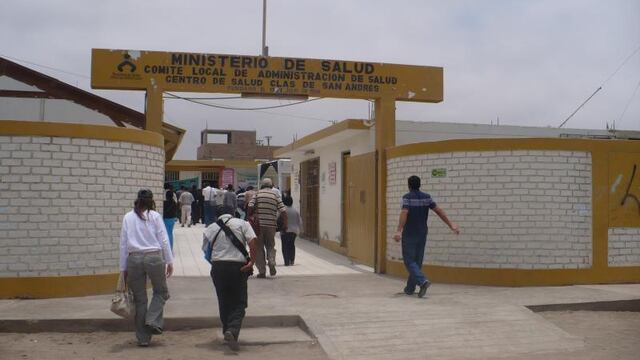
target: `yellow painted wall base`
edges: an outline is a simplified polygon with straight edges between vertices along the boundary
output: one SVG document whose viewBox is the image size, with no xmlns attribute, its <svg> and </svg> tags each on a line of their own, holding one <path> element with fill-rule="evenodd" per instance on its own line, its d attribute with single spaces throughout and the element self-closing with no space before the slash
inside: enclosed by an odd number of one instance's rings
<svg viewBox="0 0 640 360">
<path fill-rule="evenodd" d="M 113 293 L 115 290 L 119 274 L 100 274 L 98 275 L 43 277 L 7 278 L 0 278 L 0 299 L 19 298 L 48 298 L 75 297 L 106 294 Z"/>
<path fill-rule="evenodd" d="M 321 246 L 328 249 L 332 251 L 346 256 L 347 254 L 347 248 L 343 247 L 341 247 L 339 242 L 330 240 L 326 240 L 322 239 L 320 241 L 320 246 Z"/>
<path fill-rule="evenodd" d="M 430 280 L 437 282 L 457 284 L 503 286 L 552 286 L 582 284 L 640 283 L 640 266 L 620 267 L 610 267 L 602 270 L 586 269 L 557 269 L 541 270 L 507 269 L 459 268 L 427 265 L 423 266 L 423 270 Z M 387 261 L 387 273 L 395 276 L 406 277 L 408 274 L 403 263 L 396 261 Z"/>
</svg>

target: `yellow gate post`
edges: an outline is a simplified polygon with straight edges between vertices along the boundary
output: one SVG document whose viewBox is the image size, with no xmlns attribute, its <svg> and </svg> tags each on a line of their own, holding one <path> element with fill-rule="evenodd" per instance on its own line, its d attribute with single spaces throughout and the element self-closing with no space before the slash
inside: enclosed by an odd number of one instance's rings
<svg viewBox="0 0 640 360">
<path fill-rule="evenodd" d="M 376 223 L 377 230 L 376 235 L 375 269 L 377 273 L 386 273 L 386 227 L 387 223 L 386 214 L 386 183 L 387 176 L 386 149 L 395 146 L 396 139 L 395 108 L 395 98 L 390 96 L 385 96 L 375 100 L 375 138 L 377 158 L 376 165 L 377 210 Z"/>
<path fill-rule="evenodd" d="M 163 105 L 162 90 L 157 87 L 150 87 L 146 90 L 145 113 L 145 124 L 144 129 L 147 130 L 162 134 L 163 110 Z"/>
</svg>

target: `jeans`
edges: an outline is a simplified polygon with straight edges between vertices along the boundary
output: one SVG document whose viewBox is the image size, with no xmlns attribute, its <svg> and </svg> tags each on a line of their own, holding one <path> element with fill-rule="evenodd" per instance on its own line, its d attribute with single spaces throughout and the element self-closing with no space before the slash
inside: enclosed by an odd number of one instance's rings
<svg viewBox="0 0 640 360">
<path fill-rule="evenodd" d="M 156 252 L 141 254 L 143 253 L 130 254 L 127 259 L 127 283 L 129 287 L 133 292 L 136 310 L 135 317 L 135 321 L 136 337 L 139 342 L 149 342 L 152 335 L 146 325 L 163 328 L 163 310 L 165 303 L 169 298 L 169 294 L 167 286 L 165 273 L 166 267 L 164 260 L 160 251 Z M 147 277 L 151 282 L 153 290 L 153 295 L 150 304 L 148 304 L 147 289 L 146 290 Z"/>
<path fill-rule="evenodd" d="M 173 250 L 173 229 L 177 219 L 175 218 L 165 218 L 163 219 L 168 235 L 171 249 Z"/>
<path fill-rule="evenodd" d="M 415 291 L 416 286 L 422 285 L 427 279 L 422 271 L 422 266 L 427 238 L 427 234 L 408 234 L 402 233 L 402 254 L 404 263 L 406 268 L 409 273 L 404 293 L 411 294 Z"/>
<path fill-rule="evenodd" d="M 205 226 L 208 226 L 217 220 L 216 211 L 216 206 L 214 202 L 206 201 L 204 201 L 204 222 Z"/>
<path fill-rule="evenodd" d="M 222 332 L 231 331 L 235 338 L 238 339 L 241 326 L 245 315 L 245 311 L 248 302 L 247 287 L 247 283 L 248 273 L 239 271 L 244 264 L 240 262 L 226 261 L 214 261 L 211 268 L 210 275 L 213 281 L 218 301 L 220 318 L 222 325 Z"/>
</svg>

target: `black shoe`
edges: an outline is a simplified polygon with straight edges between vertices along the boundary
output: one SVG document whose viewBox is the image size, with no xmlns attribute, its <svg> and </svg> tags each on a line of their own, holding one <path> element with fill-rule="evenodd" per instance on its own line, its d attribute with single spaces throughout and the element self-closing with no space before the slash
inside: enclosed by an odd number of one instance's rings
<svg viewBox="0 0 640 360">
<path fill-rule="evenodd" d="M 277 272 L 276 269 L 275 265 L 269 265 L 269 268 L 270 276 L 275 276 Z"/>
<path fill-rule="evenodd" d="M 431 283 L 430 281 L 426 280 L 425 281 L 420 287 L 420 289 L 417 296 L 421 298 L 425 296 L 428 288 L 430 287 Z"/>
<path fill-rule="evenodd" d="M 224 332 L 224 340 L 232 351 L 237 351 L 239 350 L 239 345 L 237 340 L 230 330 L 228 330 Z"/>
<path fill-rule="evenodd" d="M 260 278 L 262 278 L 260 279 L 266 278 L 266 274 L 262 273 L 259 274 L 255 277 Z"/>
<path fill-rule="evenodd" d="M 163 333 L 163 329 L 159 327 L 152 325 L 146 324 L 148 325 L 145 325 L 147 328 L 152 334 L 159 335 Z"/>
</svg>

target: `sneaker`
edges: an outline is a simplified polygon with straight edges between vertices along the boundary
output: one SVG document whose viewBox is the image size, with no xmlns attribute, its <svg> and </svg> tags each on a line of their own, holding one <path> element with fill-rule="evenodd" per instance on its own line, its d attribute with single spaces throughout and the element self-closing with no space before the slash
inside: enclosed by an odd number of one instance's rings
<svg viewBox="0 0 640 360">
<path fill-rule="evenodd" d="M 428 288 L 430 287 L 431 283 L 429 280 L 425 280 L 425 281 L 420 287 L 419 294 L 418 292 L 418 297 L 422 298 L 423 297 L 425 296 Z"/>
<path fill-rule="evenodd" d="M 142 347 L 149 347 L 150 343 L 149 341 L 138 341 L 137 346 Z"/>
<path fill-rule="evenodd" d="M 269 265 L 269 271 L 271 276 L 275 276 L 277 272 L 276 269 L 275 265 Z"/>
<path fill-rule="evenodd" d="M 406 295 L 411 295 L 415 294 L 415 290 L 411 291 L 409 291 L 409 290 L 405 288 L 403 291 Z"/>
<path fill-rule="evenodd" d="M 148 327 L 147 328 L 152 334 L 159 335 L 163 333 L 163 329 L 160 327 L 148 324 L 144 326 Z"/>
<path fill-rule="evenodd" d="M 228 330 L 224 332 L 224 340 L 232 351 L 239 351 L 239 346 L 238 342 L 232 332 Z"/>
<path fill-rule="evenodd" d="M 260 278 L 263 279 L 261 278 L 266 278 L 266 274 L 262 273 L 259 274 L 255 277 Z"/>
</svg>

